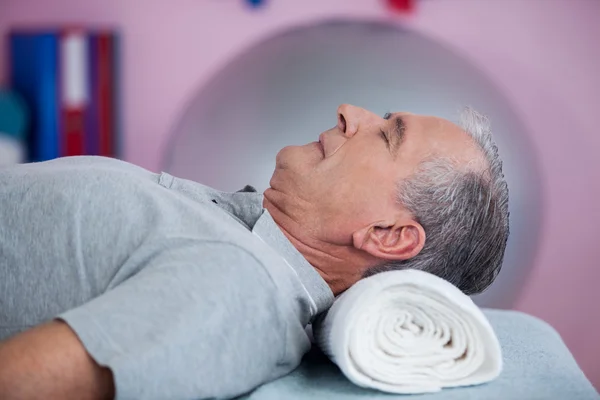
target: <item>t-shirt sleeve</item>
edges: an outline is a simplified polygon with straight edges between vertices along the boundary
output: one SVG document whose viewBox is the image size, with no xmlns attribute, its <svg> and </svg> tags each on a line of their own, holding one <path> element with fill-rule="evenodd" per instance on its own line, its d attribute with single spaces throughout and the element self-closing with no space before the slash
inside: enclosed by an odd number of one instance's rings
<svg viewBox="0 0 600 400">
<path fill-rule="evenodd" d="M 127 399 L 206 398 L 231 398 L 247 392 L 290 371 L 294 366 L 281 362 L 285 357 L 285 323 L 278 305 L 276 285 L 258 260 L 244 250 L 230 244 L 216 242 L 159 252 L 143 270 L 108 292 L 79 307 L 58 316 L 75 331 L 88 352 L 100 365 L 110 367 L 114 376 L 117 398 Z"/>
</svg>

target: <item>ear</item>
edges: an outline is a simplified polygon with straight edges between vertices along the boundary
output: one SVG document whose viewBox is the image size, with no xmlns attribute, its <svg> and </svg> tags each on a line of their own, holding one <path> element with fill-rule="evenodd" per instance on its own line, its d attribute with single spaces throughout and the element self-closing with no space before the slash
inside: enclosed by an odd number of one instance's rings
<svg viewBox="0 0 600 400">
<path fill-rule="evenodd" d="M 404 260 L 409 259 L 417 255 L 422 249 L 425 243 L 426 236 L 423 228 L 417 221 L 411 220 L 386 224 L 381 222 L 364 228 L 358 231 L 353 234 L 353 241 L 354 247 L 364 251 L 379 259 L 392 260 Z"/>
</svg>

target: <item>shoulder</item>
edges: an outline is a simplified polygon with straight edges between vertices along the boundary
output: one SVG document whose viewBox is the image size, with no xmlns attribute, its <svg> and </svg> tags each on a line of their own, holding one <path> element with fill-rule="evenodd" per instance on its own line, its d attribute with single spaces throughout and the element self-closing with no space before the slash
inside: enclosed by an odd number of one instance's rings
<svg viewBox="0 0 600 400">
<path fill-rule="evenodd" d="M 34 194 L 41 196 L 48 196 L 59 195 L 70 198 L 88 197 L 95 199 L 108 196 L 121 186 L 130 190 L 132 183 L 136 182 L 157 180 L 156 175 L 142 168 L 120 160 L 101 157 L 82 156 L 61 158 L 49 161 L 16 165 L 0 170 L 0 181 L 4 188 L 12 189 L 20 187 L 25 188 L 29 191 L 35 190 Z"/>
</svg>

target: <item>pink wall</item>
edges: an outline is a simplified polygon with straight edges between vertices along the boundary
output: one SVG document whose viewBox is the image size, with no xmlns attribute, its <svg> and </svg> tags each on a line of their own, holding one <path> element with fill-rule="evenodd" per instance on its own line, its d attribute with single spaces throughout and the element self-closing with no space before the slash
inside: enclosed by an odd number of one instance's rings
<svg viewBox="0 0 600 400">
<path fill-rule="evenodd" d="M 589 378 L 600 388 L 600 351 L 596 341 L 600 336 L 600 291 L 597 285 L 600 280 L 600 244 L 600 212 L 595 204 L 600 192 L 600 170 L 593 163 L 600 147 L 596 118 L 600 110 L 600 48 L 596 43 L 600 35 L 600 2 L 580 0 L 478 1 L 428 0 L 419 2 L 417 14 L 409 19 L 398 19 L 404 25 L 437 39 L 470 59 L 491 77 L 504 92 L 529 128 L 544 172 L 544 224 L 538 258 L 526 290 L 518 302 L 518 308 L 547 320 L 560 332 Z M 214 72 L 245 47 L 289 26 L 336 16 L 378 19 L 390 19 L 378 0 L 271 0 L 268 9 L 253 13 L 247 12 L 237 0 L 206 1 L 192 0 L 105 0 L 96 2 L 75 0 L 0 0 L 0 36 L 13 24 L 80 23 L 115 26 L 122 30 L 124 54 L 123 94 L 126 159 L 154 170 L 160 169 L 161 152 L 187 100 Z M 0 63 L 0 82 L 5 77 Z"/>
</svg>

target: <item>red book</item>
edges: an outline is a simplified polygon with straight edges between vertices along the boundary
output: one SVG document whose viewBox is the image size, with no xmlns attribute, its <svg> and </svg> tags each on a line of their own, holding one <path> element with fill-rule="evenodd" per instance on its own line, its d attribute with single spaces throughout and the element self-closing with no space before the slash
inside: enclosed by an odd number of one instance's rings
<svg viewBox="0 0 600 400">
<path fill-rule="evenodd" d="M 85 113 L 88 102 L 89 94 L 87 35 L 82 30 L 72 29 L 63 32 L 60 39 L 60 85 L 61 89 L 60 104 L 60 113 L 62 118 L 60 156 L 68 156 L 85 155 Z"/>
</svg>

